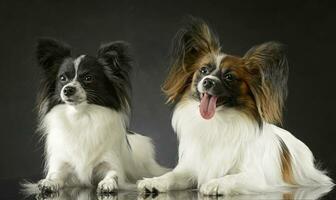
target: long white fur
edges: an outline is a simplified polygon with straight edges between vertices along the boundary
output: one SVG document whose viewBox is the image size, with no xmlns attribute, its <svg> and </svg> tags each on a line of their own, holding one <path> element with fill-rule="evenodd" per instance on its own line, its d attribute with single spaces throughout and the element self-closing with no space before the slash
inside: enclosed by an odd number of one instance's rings
<svg viewBox="0 0 336 200">
<path fill-rule="evenodd" d="M 112 178 L 116 178 L 120 189 L 129 189 L 129 183 L 133 183 L 140 178 L 159 175 L 166 171 L 155 162 L 153 146 L 150 139 L 144 136 L 137 134 L 126 134 L 126 118 L 124 114 L 112 110 L 98 105 L 82 103 L 82 104 L 75 106 L 64 104 L 54 107 L 46 116 L 43 121 L 42 128 L 45 129 L 46 144 L 47 174 L 46 180 L 56 181 L 60 188 L 67 183 L 71 185 L 75 184 L 91 186 L 93 177 L 102 174 L 110 174 Z M 116 184 L 110 187 L 117 187 Z M 127 144 L 126 136 L 129 141 Z"/>
<path fill-rule="evenodd" d="M 301 186 L 310 186 L 333 185 L 332 180 L 322 171 L 315 168 L 313 155 L 307 146 L 287 131 L 274 125 L 264 122 L 261 130 L 257 123 L 242 112 L 234 108 L 230 108 L 221 106 L 216 109 L 215 115 L 212 119 L 208 120 L 203 119 L 199 112 L 199 102 L 190 97 L 179 102 L 175 108 L 172 120 L 172 125 L 179 139 L 179 161 L 174 170 L 162 176 L 140 181 L 138 185 L 138 190 L 143 191 L 146 189 L 153 190 L 154 188 L 160 192 L 165 192 L 169 190 L 180 190 L 197 187 L 201 193 L 205 195 L 230 194 L 240 193 L 241 194 L 248 194 L 277 191 L 284 187 Z M 291 155 L 292 166 L 295 185 L 289 185 L 283 180 L 281 168 L 281 147 L 280 138 L 285 143 Z"/>
</svg>

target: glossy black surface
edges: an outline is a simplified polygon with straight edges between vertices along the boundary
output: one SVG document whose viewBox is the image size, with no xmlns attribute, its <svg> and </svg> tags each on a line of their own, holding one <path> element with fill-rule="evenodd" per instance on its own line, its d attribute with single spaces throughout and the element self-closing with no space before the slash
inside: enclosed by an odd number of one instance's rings
<svg viewBox="0 0 336 200">
<path fill-rule="evenodd" d="M 135 191 L 121 191 L 115 194 L 101 195 L 96 194 L 95 188 L 69 188 L 53 194 L 30 194 L 22 192 L 19 183 L 23 181 L 21 179 L 17 180 L 0 180 L 0 199 L 3 200 L 17 199 L 38 200 L 208 200 L 212 199 L 221 200 L 257 200 L 276 199 L 291 200 L 308 199 L 315 200 L 319 199 L 323 200 L 336 199 L 336 191 L 329 187 L 313 188 L 299 188 L 288 190 L 284 190 L 280 192 L 256 195 L 236 195 L 230 196 L 208 197 L 202 196 L 196 191 L 180 191 L 158 194 L 140 194 Z"/>
</svg>

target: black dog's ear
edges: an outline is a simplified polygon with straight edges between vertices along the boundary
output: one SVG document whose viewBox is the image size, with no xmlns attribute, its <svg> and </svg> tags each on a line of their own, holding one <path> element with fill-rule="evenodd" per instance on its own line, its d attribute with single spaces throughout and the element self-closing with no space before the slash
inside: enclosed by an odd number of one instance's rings
<svg viewBox="0 0 336 200">
<path fill-rule="evenodd" d="M 48 72 L 49 71 L 53 69 L 51 68 L 55 68 L 55 65 L 60 64 L 65 59 L 63 58 L 70 57 L 71 55 L 71 49 L 69 45 L 51 38 L 39 38 L 37 44 L 36 51 L 36 55 L 38 63 L 44 70 Z"/>
<path fill-rule="evenodd" d="M 119 99 L 121 105 L 128 111 L 130 103 L 130 92 L 131 88 L 129 76 L 129 73 L 132 67 L 133 61 L 131 57 L 129 44 L 125 42 L 121 41 L 114 41 L 116 42 L 107 43 L 100 46 L 97 57 L 99 62 L 103 65 L 104 72 L 106 76 L 113 86 L 116 95 Z"/>
<path fill-rule="evenodd" d="M 115 42 L 107 43 L 100 46 L 99 50 L 98 51 L 98 58 L 102 63 L 105 67 L 106 66 L 119 70 L 122 69 L 120 68 L 130 67 L 131 60 L 130 55 L 130 48 L 128 43 L 123 41 L 117 41 Z"/>
<path fill-rule="evenodd" d="M 98 51 L 98 59 L 100 63 L 104 66 L 107 71 L 113 74 L 113 75 L 123 79 L 128 80 L 128 74 L 131 69 L 132 61 L 130 54 L 130 49 L 129 44 L 123 41 L 117 41 L 115 42 L 107 43 L 100 46 L 100 47 Z"/>
</svg>

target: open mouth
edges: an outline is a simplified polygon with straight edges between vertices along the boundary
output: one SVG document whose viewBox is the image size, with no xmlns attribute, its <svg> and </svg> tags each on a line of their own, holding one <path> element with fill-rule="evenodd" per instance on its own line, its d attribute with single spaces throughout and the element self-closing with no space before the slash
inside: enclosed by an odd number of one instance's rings
<svg viewBox="0 0 336 200">
<path fill-rule="evenodd" d="M 218 97 L 216 96 L 211 95 L 207 93 L 201 93 L 200 96 L 201 101 L 200 104 L 199 108 L 201 116 L 205 119 L 209 120 L 210 119 L 214 116 L 216 110 L 217 102 Z"/>
</svg>

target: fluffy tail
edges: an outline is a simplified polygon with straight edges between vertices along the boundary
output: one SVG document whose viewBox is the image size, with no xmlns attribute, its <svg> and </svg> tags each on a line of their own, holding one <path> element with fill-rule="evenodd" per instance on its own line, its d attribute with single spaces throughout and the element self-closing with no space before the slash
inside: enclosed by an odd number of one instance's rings
<svg viewBox="0 0 336 200">
<path fill-rule="evenodd" d="M 166 168 L 157 163 L 155 159 L 155 152 L 154 147 L 150 138 L 143 136 L 139 134 L 130 134 L 128 135 L 127 135 L 130 145 L 134 162 L 134 167 L 136 167 L 132 170 L 137 173 L 137 179 L 141 179 L 145 177 L 152 177 L 159 176 L 169 171 L 170 170 Z"/>
<path fill-rule="evenodd" d="M 327 176 L 327 172 L 319 169 L 318 168 L 315 164 L 314 156 L 307 146 L 301 142 L 297 142 L 296 146 L 292 146 L 292 152 L 293 167 L 294 177 L 297 182 L 299 185 L 310 186 L 327 186 L 334 185 L 334 184 L 331 178 Z"/>
<path fill-rule="evenodd" d="M 290 155 L 290 159 L 295 183 L 302 186 L 330 186 L 334 184 L 331 178 L 326 175 L 326 171 L 320 170 L 315 164 L 314 156 L 308 147 L 302 142 L 296 138 L 288 132 L 280 128 L 276 128 L 277 132 L 276 132 L 281 138 L 285 144 L 288 148 L 287 150 Z"/>
<path fill-rule="evenodd" d="M 37 183 L 33 183 L 26 180 L 24 180 L 24 181 L 20 183 L 21 188 L 20 191 L 20 192 L 24 194 L 24 196 L 28 197 L 29 196 L 33 196 L 31 195 L 38 194 L 40 192 L 38 186 L 38 184 Z"/>
</svg>

